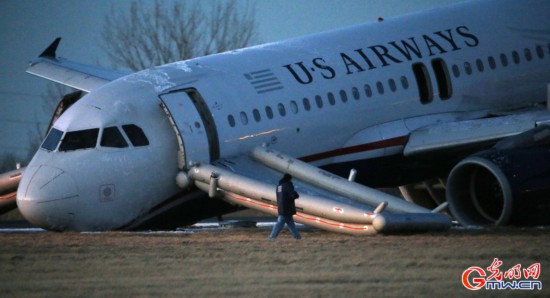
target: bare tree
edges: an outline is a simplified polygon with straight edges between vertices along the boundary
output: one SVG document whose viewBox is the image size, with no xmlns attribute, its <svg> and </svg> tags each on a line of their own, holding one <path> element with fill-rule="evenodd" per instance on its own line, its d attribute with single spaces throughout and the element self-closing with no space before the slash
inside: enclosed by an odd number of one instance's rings
<svg viewBox="0 0 550 298">
<path fill-rule="evenodd" d="M 102 46 L 112 61 L 115 67 L 124 67 L 136 71 L 145 69 L 154 66 L 230 50 L 245 47 L 254 41 L 256 34 L 255 8 L 250 6 L 248 2 L 226 1 L 206 2 L 212 5 L 207 8 L 204 1 L 179 1 L 169 2 L 156 0 L 152 8 L 146 6 L 141 2 L 137 1 L 131 2 L 129 14 L 112 10 L 106 17 L 102 33 Z"/>
</svg>

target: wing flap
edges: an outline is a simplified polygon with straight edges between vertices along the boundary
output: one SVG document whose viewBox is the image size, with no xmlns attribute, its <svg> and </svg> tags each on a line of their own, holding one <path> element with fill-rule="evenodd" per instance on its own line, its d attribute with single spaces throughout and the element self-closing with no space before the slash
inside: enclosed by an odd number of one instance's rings
<svg viewBox="0 0 550 298">
<path fill-rule="evenodd" d="M 538 110 L 532 112 L 489 118 L 456 122 L 444 123 L 424 127 L 411 132 L 409 139 L 404 148 L 404 156 L 410 156 L 428 153 L 476 144 L 490 143 L 525 131 L 535 127 L 538 122 L 548 121 L 550 118 L 550 113 L 546 110 Z"/>
</svg>

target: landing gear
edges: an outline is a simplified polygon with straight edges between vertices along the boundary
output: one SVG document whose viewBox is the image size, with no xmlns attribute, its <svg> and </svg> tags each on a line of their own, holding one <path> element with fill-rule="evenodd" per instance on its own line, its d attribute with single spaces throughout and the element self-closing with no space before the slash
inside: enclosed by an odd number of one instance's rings
<svg viewBox="0 0 550 298">
<path fill-rule="evenodd" d="M 434 178 L 418 183 L 405 185 L 398 187 L 403 197 L 408 201 L 429 209 L 433 209 L 437 207 L 446 202 L 445 192 L 446 190 L 446 180 L 441 178 Z"/>
</svg>

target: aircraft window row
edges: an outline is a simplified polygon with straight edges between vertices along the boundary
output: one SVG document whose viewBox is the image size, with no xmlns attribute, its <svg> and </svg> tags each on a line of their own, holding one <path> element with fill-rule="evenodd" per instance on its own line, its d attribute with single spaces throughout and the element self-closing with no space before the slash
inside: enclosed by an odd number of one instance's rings
<svg viewBox="0 0 550 298">
<path fill-rule="evenodd" d="M 100 129 L 98 128 L 66 132 L 53 128 L 52 127 L 41 147 L 42 148 L 51 151 L 57 150 L 62 152 L 69 151 L 95 148 L 98 140 Z M 115 126 L 103 128 L 102 135 L 99 144 L 101 147 L 122 148 L 128 147 L 128 144 L 121 131 Z M 146 146 L 149 145 L 149 141 L 141 128 L 133 124 L 129 124 L 127 125 L 122 125 L 122 129 L 134 147 Z"/>
<path fill-rule="evenodd" d="M 328 105 L 333 106 L 339 101 L 346 103 L 352 98 L 357 101 L 361 99 L 361 94 L 360 89 L 356 87 L 352 87 L 350 96 L 347 91 L 342 89 L 338 93 L 332 92 L 327 93 L 326 98 Z M 276 112 L 282 117 L 286 116 L 288 112 L 287 107 L 288 107 L 291 114 L 299 114 L 299 103 L 293 100 L 289 102 L 288 106 L 282 103 L 278 103 L 276 107 Z M 303 98 L 301 104 L 303 107 L 304 111 L 310 111 L 313 104 L 320 109 L 324 108 L 325 103 L 321 95 L 316 95 L 313 99 L 313 103 L 306 97 Z M 240 120 L 240 124 L 248 126 L 249 120 L 247 112 L 241 111 L 238 118 L 230 114 L 226 117 L 230 127 L 235 127 L 237 124 L 237 120 Z M 383 95 L 386 91 L 384 83 L 379 81 L 374 84 L 379 95 Z M 396 79 L 389 79 L 387 82 L 388 87 L 392 92 L 396 92 L 398 88 Z M 253 119 L 257 122 L 262 121 L 262 112 L 258 109 L 253 109 L 252 112 Z M 363 90 L 368 98 L 373 97 L 373 92 L 370 84 L 364 84 Z M 409 88 L 409 80 L 403 75 L 399 80 L 401 87 L 405 90 Z M 265 116 L 269 119 L 273 119 L 275 115 L 271 106 L 265 106 Z"/>
<path fill-rule="evenodd" d="M 59 148 L 59 151 L 66 151 L 77 150 L 81 149 L 94 148 L 96 145 L 99 132 L 99 128 L 90 129 L 77 131 L 67 132 L 64 137 Z"/>
<path fill-rule="evenodd" d="M 525 48 L 522 55 L 517 51 L 512 51 L 509 57 L 506 53 L 502 53 L 498 56 L 498 60 L 502 67 L 507 67 L 511 64 L 520 64 L 523 56 L 526 62 L 531 62 L 534 58 L 533 52 L 530 48 Z M 539 59 L 545 59 L 545 51 L 543 46 L 537 45 L 535 48 L 536 57 Z M 489 69 L 493 70 L 497 68 L 497 58 L 490 56 L 487 59 L 487 64 Z M 481 73 L 485 71 L 485 62 L 481 59 L 476 59 L 475 63 L 477 71 Z M 464 73 L 467 75 L 471 75 L 473 72 L 472 65 L 468 62 L 463 62 Z M 454 77 L 458 78 L 461 75 L 460 66 L 456 64 L 452 66 L 452 70 Z M 550 55 L 550 44 L 548 44 L 548 55 Z"/>
<path fill-rule="evenodd" d="M 56 149 L 63 135 L 63 132 L 54 128 L 52 128 L 43 143 L 41 147 L 49 151 L 52 151 Z"/>
<path fill-rule="evenodd" d="M 117 127 L 109 127 L 104 129 L 100 144 L 102 147 L 106 147 L 123 148 L 128 147 L 128 143 L 125 140 L 120 131 Z"/>
<path fill-rule="evenodd" d="M 146 136 L 142 129 L 138 126 L 133 124 L 130 124 L 126 125 L 122 125 L 122 127 L 124 131 L 127 135 L 130 141 L 134 147 L 148 146 L 149 145 L 149 141 Z"/>
</svg>

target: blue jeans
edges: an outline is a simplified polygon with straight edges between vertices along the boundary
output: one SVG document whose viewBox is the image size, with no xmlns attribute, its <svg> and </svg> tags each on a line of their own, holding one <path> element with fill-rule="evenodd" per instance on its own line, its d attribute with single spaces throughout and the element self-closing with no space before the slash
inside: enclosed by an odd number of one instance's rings
<svg viewBox="0 0 550 298">
<path fill-rule="evenodd" d="M 277 223 L 275 224 L 269 237 L 269 239 L 275 239 L 278 235 L 286 223 L 286 224 L 288 228 L 291 232 L 295 239 L 301 239 L 301 235 L 297 232 L 293 218 L 293 216 L 287 216 L 279 215 L 277 221 Z"/>
</svg>

